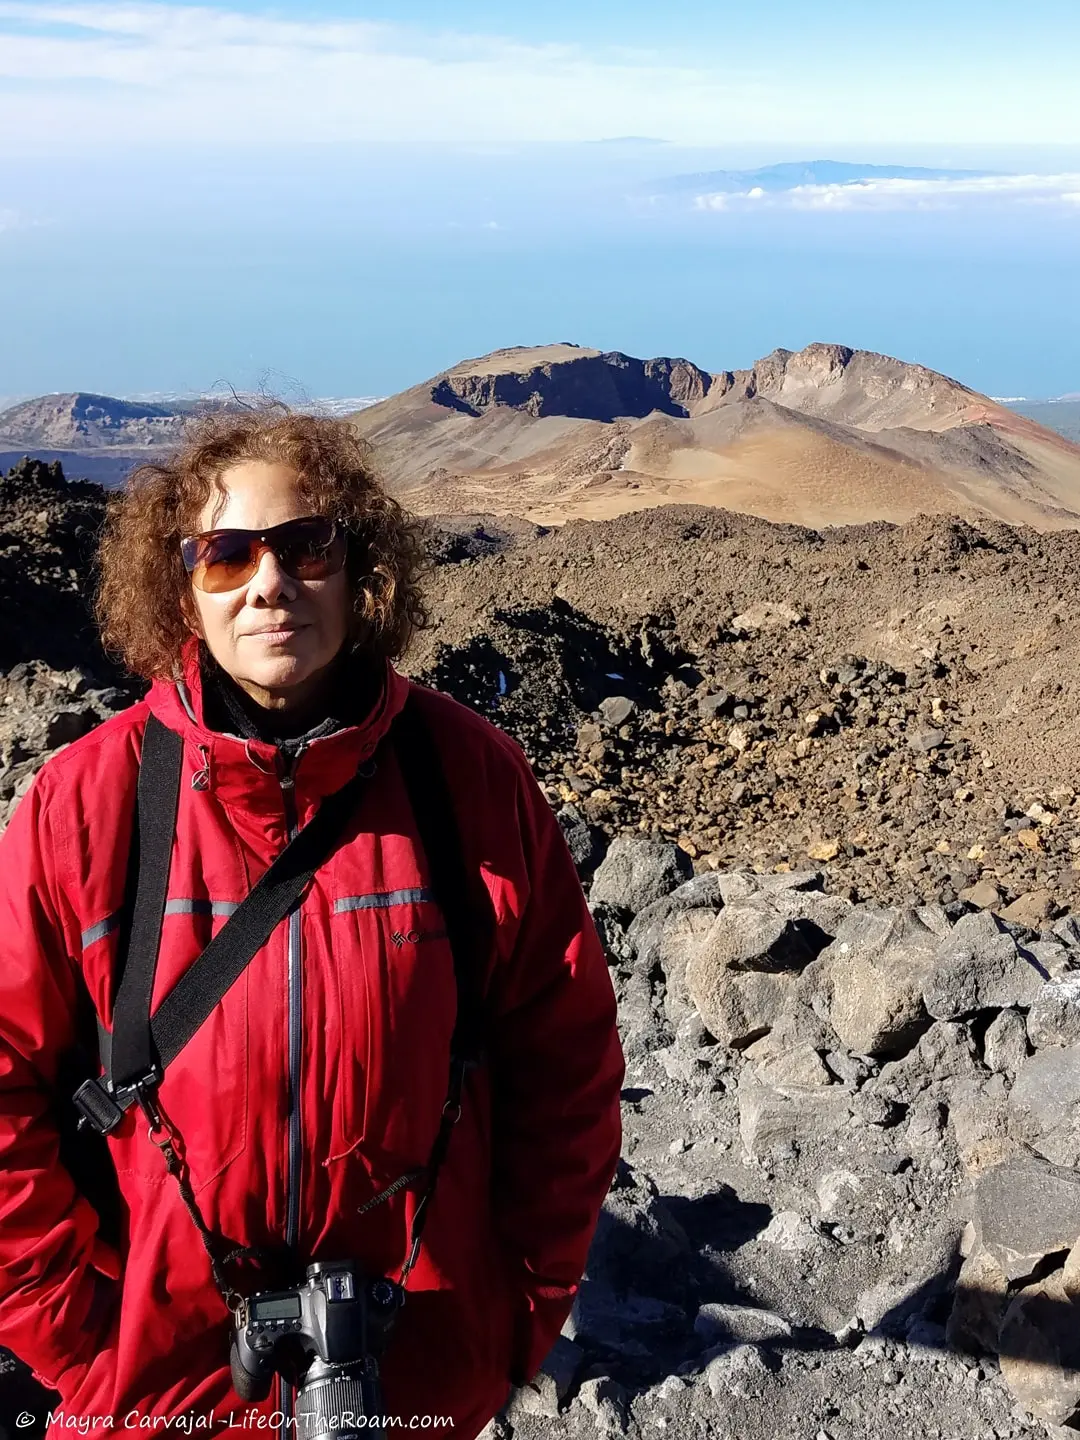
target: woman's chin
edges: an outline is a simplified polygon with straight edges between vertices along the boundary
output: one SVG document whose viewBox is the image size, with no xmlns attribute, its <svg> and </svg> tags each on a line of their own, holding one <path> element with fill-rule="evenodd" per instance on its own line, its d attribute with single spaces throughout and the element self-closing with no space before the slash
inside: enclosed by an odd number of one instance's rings
<svg viewBox="0 0 1080 1440">
<path fill-rule="evenodd" d="M 249 685 L 267 693 L 278 704 L 288 704 L 291 698 L 290 693 L 295 690 L 299 699 L 299 692 L 303 691 L 308 681 L 316 674 L 319 667 L 299 657 L 283 655 L 257 667 L 253 667 L 254 672 L 244 677 Z"/>
</svg>

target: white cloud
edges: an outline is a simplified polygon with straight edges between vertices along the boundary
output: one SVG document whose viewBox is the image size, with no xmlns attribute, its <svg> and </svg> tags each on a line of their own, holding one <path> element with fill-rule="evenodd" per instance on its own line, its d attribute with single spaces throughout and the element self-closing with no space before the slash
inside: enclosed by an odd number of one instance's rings
<svg viewBox="0 0 1080 1440">
<path fill-rule="evenodd" d="M 490 37 L 424 32 L 366 22 L 292 21 L 172 4 L 56 4 L 1 0 L 0 25 L 0 147 L 46 142 L 207 141 L 230 143 L 343 140 L 586 140 L 626 131 L 678 136 L 731 125 L 745 115 L 766 119 L 779 91 L 751 76 L 691 66 L 663 65 L 624 51 L 596 56 L 570 45 L 529 45 Z M 17 92 L 2 93 L 3 79 L 20 81 Z"/>
<path fill-rule="evenodd" d="M 788 144 L 795 138 L 879 146 L 921 143 L 1080 143 L 1080 125 L 1072 74 L 1043 73 L 1037 85 L 1017 84 L 1005 52 L 998 67 L 948 64 L 946 85 L 923 73 L 921 101 L 911 104 L 911 75 L 886 58 L 869 56 L 856 68 L 829 54 L 787 60 L 760 46 L 754 52 L 771 58 L 747 64 L 734 46 L 667 59 L 621 45 L 527 44 L 493 36 L 366 22 L 237 13 L 184 3 L 0 0 L 0 153 L 141 142 L 272 146 L 294 141 L 586 141 L 622 134 L 654 136 L 705 147 L 751 135 L 757 145 Z M 845 97 L 842 120 L 834 99 L 839 86 Z"/>
<path fill-rule="evenodd" d="M 914 178 L 872 179 L 841 184 L 808 184 L 766 193 L 757 187 L 744 192 L 704 193 L 693 198 L 694 209 L 710 211 L 751 211 L 764 207 L 777 210 L 842 211 L 871 211 L 942 210 L 982 205 L 1080 203 L 1080 173 L 1053 175 L 997 175 L 927 179 Z"/>
</svg>

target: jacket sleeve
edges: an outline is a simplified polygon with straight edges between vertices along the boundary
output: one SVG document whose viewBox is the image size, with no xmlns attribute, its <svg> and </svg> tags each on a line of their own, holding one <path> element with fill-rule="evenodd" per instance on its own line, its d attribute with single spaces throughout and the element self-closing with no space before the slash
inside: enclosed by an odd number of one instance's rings
<svg viewBox="0 0 1080 1440">
<path fill-rule="evenodd" d="M 98 1216 L 59 1162 L 59 1141 L 51 1095 L 61 1057 L 74 1040 L 78 973 L 70 956 L 79 954 L 77 924 L 54 884 L 55 868 L 64 841 L 55 831 L 44 775 L 39 773 L 0 840 L 0 1341 L 31 1367 L 37 1379 L 51 1386 L 87 1367 L 103 1346 L 119 1264 L 115 1252 L 97 1239 Z"/>
<path fill-rule="evenodd" d="M 513 915 L 501 918 L 501 955 L 490 985 L 493 1116 L 493 1198 L 495 1219 L 521 1287 L 511 1380 L 520 1386 L 535 1373 L 561 1330 L 577 1291 L 598 1217 L 616 1167 L 621 1144 L 620 1092 L 625 1068 L 616 1022 L 616 1001 L 607 966 L 569 851 L 554 815 L 522 757 L 517 802 L 518 839 L 512 848 L 525 873 L 520 888 L 508 886 L 507 904 Z"/>
</svg>

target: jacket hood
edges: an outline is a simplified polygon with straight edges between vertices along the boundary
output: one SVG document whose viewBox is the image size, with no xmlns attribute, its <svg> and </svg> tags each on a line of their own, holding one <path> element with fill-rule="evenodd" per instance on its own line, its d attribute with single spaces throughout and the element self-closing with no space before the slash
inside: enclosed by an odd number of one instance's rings
<svg viewBox="0 0 1080 1440">
<path fill-rule="evenodd" d="M 300 821 L 324 796 L 342 787 L 372 755 L 406 701 L 411 683 L 384 660 L 383 682 L 374 702 L 362 720 L 325 736 L 290 747 L 297 752 L 291 763 L 273 744 L 209 728 L 204 722 L 203 693 L 197 641 L 193 638 L 184 648 L 181 673 L 176 678 L 155 680 L 146 698 L 151 711 L 161 723 L 182 736 L 185 742 L 185 775 L 192 788 L 211 791 L 222 804 L 261 813 L 282 811 L 282 780 L 291 770 Z"/>
</svg>

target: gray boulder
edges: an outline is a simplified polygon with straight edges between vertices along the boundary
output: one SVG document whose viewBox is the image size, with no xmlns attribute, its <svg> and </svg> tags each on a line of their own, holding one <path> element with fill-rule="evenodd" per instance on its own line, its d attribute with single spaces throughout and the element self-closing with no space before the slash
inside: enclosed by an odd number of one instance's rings
<svg viewBox="0 0 1080 1440">
<path fill-rule="evenodd" d="M 629 1289 L 631 1284 L 648 1286 L 655 1295 L 663 1296 L 684 1277 L 690 1250 L 689 1238 L 664 1203 L 651 1179 L 624 1161 L 620 1161 L 611 1187 L 602 1207 L 589 1253 L 586 1274 L 591 1281 L 605 1281 L 618 1290 Z"/>
<path fill-rule="evenodd" d="M 1001 1011 L 988 1027 L 984 1040 L 984 1058 L 987 1065 L 993 1072 L 1013 1077 L 1028 1056 L 1028 1039 L 1025 1018 L 1019 1010 L 1009 1008 Z M 1080 1025 L 1076 1036 L 1080 1040 Z M 1080 1022 L 1080 1009 L 1076 1015 Z"/>
<path fill-rule="evenodd" d="M 866 905 L 854 908 L 840 926 L 832 944 L 822 954 L 817 972 L 825 994 L 830 1022 L 845 1048 L 855 1054 L 885 1058 L 906 1052 L 930 1024 L 922 999 L 923 984 L 931 971 L 939 940 L 937 934 L 912 910 L 882 909 Z"/>
<path fill-rule="evenodd" d="M 757 874 L 751 871 L 739 870 L 718 876 L 721 896 L 725 905 L 733 905 L 744 901 L 764 903 L 785 919 L 816 927 L 831 938 L 851 908 L 851 902 L 840 896 L 825 894 L 822 889 L 822 871 L 807 870 L 775 874 Z"/>
<path fill-rule="evenodd" d="M 957 1281 L 946 1329 L 946 1338 L 951 1349 L 968 1354 L 996 1354 L 999 1328 L 1007 1305 L 1008 1280 L 993 1256 L 979 1245 L 963 1261 Z"/>
<path fill-rule="evenodd" d="M 1000 920 L 987 910 L 963 916 L 942 942 L 932 971 L 923 988 L 923 998 L 928 1012 L 936 1019 L 956 1019 L 980 1010 L 1030 1006 L 1047 977 Z"/>
<path fill-rule="evenodd" d="M 1051 1426 L 1074 1426 L 1080 1414 L 1080 1309 L 1066 1292 L 1060 1274 L 1054 1274 L 1020 1291 L 1010 1302 L 1000 1328 L 998 1344 L 1001 1373 L 1014 1396 L 1026 1410 Z"/>
<path fill-rule="evenodd" d="M 740 1135 L 747 1156 L 760 1158 L 776 1150 L 787 1150 L 825 1139 L 849 1119 L 849 1095 L 839 1086 L 807 1088 L 793 1086 L 777 1087 L 763 1083 L 747 1068 L 740 1077 L 738 1093 Z"/>
<path fill-rule="evenodd" d="M 1053 980 L 1076 970 L 1073 963 L 1076 957 L 1076 951 L 1070 949 L 1057 940 L 1040 939 L 1026 942 L 1025 948 L 1028 954 L 1033 957 L 1037 965 Z"/>
<path fill-rule="evenodd" d="M 658 961 L 664 935 L 674 917 L 697 911 L 711 918 L 722 906 L 719 889 L 719 876 L 714 872 L 706 872 L 687 881 L 666 895 L 646 906 L 636 914 L 627 931 L 627 939 L 635 956 L 643 966 L 650 967 Z"/>
<path fill-rule="evenodd" d="M 1009 1133 L 1010 1127 L 1004 1077 L 995 1073 L 984 1081 L 974 1076 L 958 1081 L 952 1087 L 949 1106 L 949 1117 L 959 1156 L 969 1174 L 976 1174 L 1002 1162 L 1013 1154 L 1017 1148 Z"/>
<path fill-rule="evenodd" d="M 759 971 L 734 972 L 715 965 L 704 947 L 691 956 L 685 972 L 687 990 L 708 1030 L 720 1045 L 735 1048 L 743 1048 L 768 1033 L 793 995 L 795 980 L 788 974 L 770 974 Z"/>
<path fill-rule="evenodd" d="M 952 1288 L 960 1268 L 960 1224 L 947 1214 L 930 1227 L 929 1232 L 899 1258 L 887 1276 L 862 1292 L 856 1301 L 856 1315 L 866 1331 L 901 1336 L 914 1318 L 935 1306 Z"/>
<path fill-rule="evenodd" d="M 871 1083 L 877 1088 L 883 1088 L 906 1104 L 911 1104 L 921 1093 L 931 1090 L 936 1094 L 953 1089 L 957 1081 L 983 1081 L 988 1073 L 979 1063 L 970 1027 L 966 1023 L 939 1022 L 924 1033 L 914 1048 L 900 1059 L 883 1063 L 878 1079 Z"/>
<path fill-rule="evenodd" d="M 1027 1019 L 1027 1034 L 1032 1046 L 1039 1049 L 1055 1046 L 1071 1046 L 1080 1044 L 1080 973 L 1075 973 L 1047 982 L 1036 992 Z"/>
<path fill-rule="evenodd" d="M 624 724 L 634 715 L 636 708 L 634 701 L 624 696 L 611 696 L 600 702 L 599 713 L 604 724 L 615 729 Z"/>
<path fill-rule="evenodd" d="M 512 1422 L 523 1414 L 550 1419 L 557 1419 L 561 1408 L 568 1400 L 585 1356 L 583 1348 L 566 1335 L 560 1335 L 547 1355 L 539 1372 L 525 1385 L 516 1390 L 507 1408 L 507 1417 Z"/>
<path fill-rule="evenodd" d="M 635 1057 L 671 1042 L 673 1037 L 669 1032 L 663 1012 L 655 1005 L 649 976 L 637 971 L 615 973 L 613 978 L 618 1005 L 618 1026 L 627 1058 Z"/>
<path fill-rule="evenodd" d="M 769 903 L 758 901 L 737 901 L 727 905 L 716 918 L 701 951 L 714 969 L 771 971 L 801 970 L 817 957 L 826 942 L 826 937 L 812 924 L 783 916 Z"/>
<path fill-rule="evenodd" d="M 1080 1163 L 1080 1046 L 1044 1048 L 1029 1057 L 1020 1069 L 1009 1096 L 1010 1131 L 1015 1138 L 1028 1145 L 1038 1154 L 1058 1165 L 1074 1166 Z"/>
<path fill-rule="evenodd" d="M 818 1051 L 805 1040 L 792 1046 L 773 1044 L 775 1031 L 767 1036 L 751 1045 L 745 1053 L 754 1066 L 758 1078 L 767 1085 L 783 1088 L 789 1086 L 815 1088 L 832 1084 L 832 1075 Z"/>
<path fill-rule="evenodd" d="M 570 1409 L 569 1415 L 583 1412 L 584 1424 L 576 1425 L 570 1421 L 570 1433 L 575 1435 L 620 1434 L 627 1432 L 629 1422 L 628 1397 L 624 1387 L 608 1376 L 590 1377 L 582 1382 L 577 1396 Z"/>
<path fill-rule="evenodd" d="M 700 1306 L 693 1325 L 694 1333 L 707 1345 L 747 1343 L 758 1344 L 790 1337 L 792 1333 L 791 1325 L 775 1312 L 755 1307 L 728 1303 L 707 1303 Z"/>
<path fill-rule="evenodd" d="M 603 861 L 597 868 L 589 893 L 590 904 L 604 903 L 635 915 L 649 905 L 677 888 L 692 872 L 690 857 L 675 845 L 636 836 L 618 836 L 612 842 Z"/>
<path fill-rule="evenodd" d="M 606 843 L 603 833 L 598 827 L 589 824 L 576 806 L 567 803 L 557 812 L 557 819 L 580 877 L 584 880 L 590 877 L 604 856 Z"/>
<path fill-rule="evenodd" d="M 1068 1251 L 1080 1235 L 1080 1173 L 1027 1156 L 1016 1156 L 984 1172 L 975 1183 L 974 1216 L 976 1246 L 990 1256 L 1006 1279 L 1011 1282 L 1031 1276 L 1049 1255 Z"/>
<path fill-rule="evenodd" d="M 632 1357 L 640 1357 L 661 1341 L 687 1340 L 689 1328 L 685 1308 L 587 1276 L 582 1282 L 562 1334 L 576 1345 L 585 1345 Z"/>
<path fill-rule="evenodd" d="M 614 961 L 630 961 L 632 957 L 623 922 L 626 913 L 606 903 L 595 903 L 589 902 L 589 909 L 599 937 L 610 964 Z"/>
<path fill-rule="evenodd" d="M 755 1346 L 746 1343 L 733 1346 L 725 1345 L 717 1348 L 717 1353 L 711 1358 L 704 1371 L 704 1378 L 713 1400 L 729 1404 L 731 1398 L 756 1400 L 769 1387 L 773 1377 L 760 1352 Z"/>
<path fill-rule="evenodd" d="M 707 909 L 686 909 L 672 914 L 665 923 L 661 934 L 657 959 L 665 979 L 664 1010 L 669 1020 L 677 1025 L 688 1015 L 694 1013 L 694 1005 L 687 986 L 687 971 L 692 958 L 698 953 L 713 924 L 714 912 Z"/>
<path fill-rule="evenodd" d="M 774 874 L 760 874 L 747 870 L 737 870 L 718 875 L 719 888 L 724 904 L 731 904 L 737 901 L 762 898 L 772 901 L 781 895 L 796 893 L 805 894 L 822 891 L 822 871 L 806 870 Z"/>
</svg>

